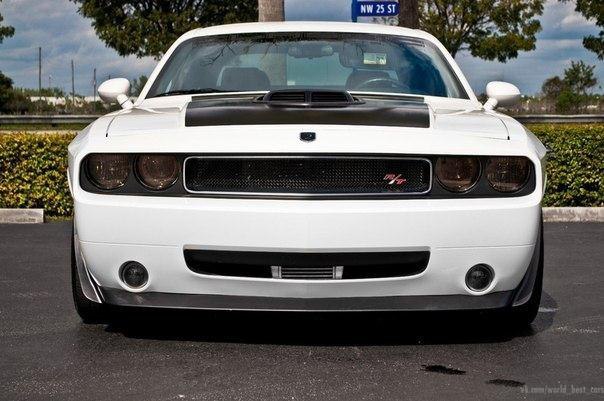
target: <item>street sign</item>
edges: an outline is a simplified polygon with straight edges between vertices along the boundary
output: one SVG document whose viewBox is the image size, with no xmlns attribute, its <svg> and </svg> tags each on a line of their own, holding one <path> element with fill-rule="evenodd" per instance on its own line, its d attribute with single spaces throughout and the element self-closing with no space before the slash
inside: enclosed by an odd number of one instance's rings
<svg viewBox="0 0 604 401">
<path fill-rule="evenodd" d="M 352 4 L 351 8 L 352 14 L 352 21 L 356 22 L 358 17 L 381 17 L 398 16 L 400 8 L 398 1 L 380 1 L 358 0 L 352 0 Z"/>
</svg>

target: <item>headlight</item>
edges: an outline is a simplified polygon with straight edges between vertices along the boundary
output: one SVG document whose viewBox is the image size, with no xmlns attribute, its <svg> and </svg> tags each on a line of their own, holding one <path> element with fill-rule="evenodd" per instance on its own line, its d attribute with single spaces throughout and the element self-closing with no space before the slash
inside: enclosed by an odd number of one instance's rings
<svg viewBox="0 0 604 401">
<path fill-rule="evenodd" d="M 480 161 L 475 157 L 439 157 L 436 164 L 436 176 L 441 185 L 450 191 L 459 193 L 468 191 L 477 183 L 480 176 Z"/>
<path fill-rule="evenodd" d="M 129 159 L 128 155 L 122 154 L 92 154 L 87 157 L 86 167 L 88 175 L 92 183 L 99 188 L 105 190 L 110 190 L 118 188 L 122 186 L 126 183 L 129 173 Z"/>
<path fill-rule="evenodd" d="M 491 186 L 496 190 L 500 192 L 515 192 L 521 189 L 527 183 L 530 170 L 530 163 L 528 159 L 524 157 L 490 157 L 487 162 L 486 169 L 486 176 Z"/>
<path fill-rule="evenodd" d="M 136 167 L 137 177 L 144 186 L 154 190 L 162 190 L 167 188 L 174 184 L 177 181 L 179 173 L 179 164 L 176 157 L 168 155 L 142 155 L 137 158 L 136 163 Z"/>
</svg>

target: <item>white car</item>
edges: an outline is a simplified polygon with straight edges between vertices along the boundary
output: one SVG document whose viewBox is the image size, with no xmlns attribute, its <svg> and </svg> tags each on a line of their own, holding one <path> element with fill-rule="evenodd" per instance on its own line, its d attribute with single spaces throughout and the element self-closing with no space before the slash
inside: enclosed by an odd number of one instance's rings
<svg viewBox="0 0 604 401">
<path fill-rule="evenodd" d="M 83 130 L 69 146 L 69 182 L 75 205 L 72 273 L 76 308 L 85 323 L 107 319 L 108 305 L 141 307 L 265 311 L 399 311 L 422 310 L 501 310 L 515 324 L 528 325 L 537 313 L 542 285 L 543 263 L 541 203 L 545 185 L 544 164 L 546 149 L 526 128 L 512 118 L 494 111 L 498 105 L 510 105 L 520 98 L 516 86 L 492 81 L 486 89 L 489 100 L 481 105 L 455 61 L 434 37 L 422 31 L 371 24 L 290 22 L 239 24 L 193 30 L 177 40 L 158 64 L 135 103 L 128 97 L 128 80 L 111 79 L 98 88 L 102 99 L 120 103 L 122 110 L 103 116 Z"/>
</svg>

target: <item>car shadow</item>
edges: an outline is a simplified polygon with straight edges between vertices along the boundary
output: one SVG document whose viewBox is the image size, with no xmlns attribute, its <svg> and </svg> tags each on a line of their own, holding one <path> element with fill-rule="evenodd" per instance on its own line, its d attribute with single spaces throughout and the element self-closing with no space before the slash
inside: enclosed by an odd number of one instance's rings
<svg viewBox="0 0 604 401">
<path fill-rule="evenodd" d="M 501 313 L 453 312 L 399 312 L 395 313 L 371 312 L 322 313 L 300 312 L 247 312 L 225 311 L 157 310 L 136 308 L 120 309 L 115 319 L 104 330 L 131 338 L 170 341 L 186 341 L 289 345 L 349 346 L 366 345 L 403 345 L 473 343 L 492 343 L 509 341 L 516 337 L 530 337 L 548 329 L 552 325 L 558 305 L 548 293 L 542 292 L 541 311 L 531 326 L 521 330 L 515 330 L 506 325 Z"/>
</svg>

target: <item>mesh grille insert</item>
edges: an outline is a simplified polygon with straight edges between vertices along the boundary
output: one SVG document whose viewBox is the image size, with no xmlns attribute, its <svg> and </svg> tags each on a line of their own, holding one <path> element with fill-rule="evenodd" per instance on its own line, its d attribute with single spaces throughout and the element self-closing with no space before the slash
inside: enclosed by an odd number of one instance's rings
<svg viewBox="0 0 604 401">
<path fill-rule="evenodd" d="M 318 280 L 346 280 L 397 277 L 404 277 L 418 274 L 424 271 L 429 263 L 430 251 L 422 251 L 363 253 L 294 253 L 208 250 L 204 249 L 184 249 L 184 257 L 187 265 L 190 270 L 196 273 L 208 275 L 238 277 L 283 279 Z"/>
<path fill-rule="evenodd" d="M 275 92 L 270 94 L 269 101 L 276 102 L 295 102 L 304 103 L 306 95 L 303 91 L 298 92 L 294 91 L 283 91 L 281 92 Z"/>
<path fill-rule="evenodd" d="M 311 195 L 415 194 L 427 192 L 431 186 L 431 164 L 429 160 L 409 158 L 354 157 L 321 157 L 311 156 L 303 157 L 285 156 L 274 157 L 260 156 L 254 157 L 238 156 L 228 157 L 218 156 L 212 157 L 200 156 L 189 158 L 185 163 L 185 185 L 188 192 L 205 193 L 272 194 Z"/>
</svg>

